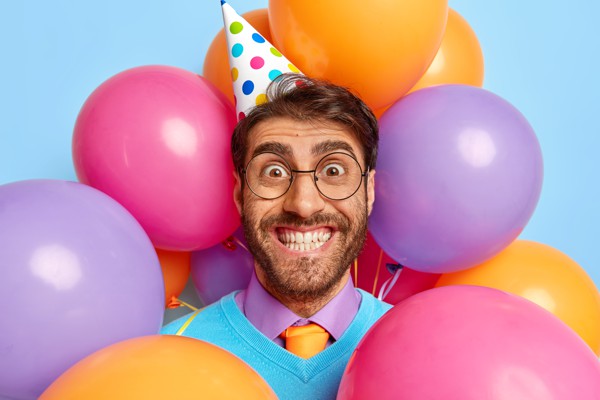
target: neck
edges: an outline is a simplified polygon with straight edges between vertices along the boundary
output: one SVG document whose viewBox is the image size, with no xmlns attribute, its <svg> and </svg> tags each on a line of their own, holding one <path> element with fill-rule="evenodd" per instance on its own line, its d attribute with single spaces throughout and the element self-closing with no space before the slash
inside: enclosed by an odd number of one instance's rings
<svg viewBox="0 0 600 400">
<path fill-rule="evenodd" d="M 256 272 L 258 280 L 265 289 L 274 297 L 285 306 L 297 315 L 303 318 L 308 318 L 312 316 L 320 310 L 341 291 L 348 281 L 350 276 L 349 272 L 346 274 L 327 292 L 318 296 L 306 296 L 292 297 L 288 295 L 283 295 L 272 288 L 269 284 L 261 270 L 257 267 Z"/>
</svg>

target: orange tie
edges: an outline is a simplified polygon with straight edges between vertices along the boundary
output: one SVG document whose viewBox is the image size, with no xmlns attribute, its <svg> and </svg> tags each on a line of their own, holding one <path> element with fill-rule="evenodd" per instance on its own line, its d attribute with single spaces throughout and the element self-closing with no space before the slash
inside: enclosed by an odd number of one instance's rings
<svg viewBox="0 0 600 400">
<path fill-rule="evenodd" d="M 318 325 L 311 322 L 310 324 L 302 326 L 291 326 L 281 333 L 279 336 L 285 340 L 285 348 L 292 353 L 302 358 L 309 358 L 324 350 L 330 335 L 325 329 Z"/>
</svg>

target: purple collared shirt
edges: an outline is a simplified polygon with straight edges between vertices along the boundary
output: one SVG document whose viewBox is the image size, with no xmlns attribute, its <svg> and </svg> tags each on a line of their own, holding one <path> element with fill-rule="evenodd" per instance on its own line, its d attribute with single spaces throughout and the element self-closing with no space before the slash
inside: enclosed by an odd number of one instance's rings
<svg viewBox="0 0 600 400">
<path fill-rule="evenodd" d="M 247 289 L 238 293 L 235 298 L 236 304 L 248 319 L 260 332 L 271 340 L 282 346 L 284 342 L 278 337 L 284 330 L 293 325 L 301 326 L 311 322 L 318 324 L 328 331 L 331 336 L 330 343 L 340 338 L 355 317 L 361 302 L 361 294 L 354 288 L 351 278 L 339 293 L 320 310 L 310 318 L 306 319 L 297 315 L 281 303 L 264 289 L 258 280 L 254 272 Z"/>
</svg>

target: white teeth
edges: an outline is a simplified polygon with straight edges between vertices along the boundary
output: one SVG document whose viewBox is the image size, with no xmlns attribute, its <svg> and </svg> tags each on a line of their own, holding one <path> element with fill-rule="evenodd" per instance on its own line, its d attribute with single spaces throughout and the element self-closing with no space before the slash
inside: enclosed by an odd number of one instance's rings
<svg viewBox="0 0 600 400">
<path fill-rule="evenodd" d="M 332 232 L 325 232 L 321 229 L 317 231 L 307 232 L 303 232 L 287 230 L 280 232 L 277 236 L 280 242 L 290 249 L 298 251 L 306 251 L 318 249 L 320 247 L 331 238 Z"/>
<path fill-rule="evenodd" d="M 306 245 L 307 244 L 311 242 L 312 242 L 312 233 L 308 232 L 305 232 L 303 237 L 303 241 Z"/>
</svg>

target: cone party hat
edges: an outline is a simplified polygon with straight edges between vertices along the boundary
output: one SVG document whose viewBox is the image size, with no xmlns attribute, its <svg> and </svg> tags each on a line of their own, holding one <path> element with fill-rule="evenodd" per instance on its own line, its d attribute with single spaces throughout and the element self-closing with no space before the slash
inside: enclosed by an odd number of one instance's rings
<svg viewBox="0 0 600 400">
<path fill-rule="evenodd" d="M 248 111 L 253 107 L 267 101 L 266 90 L 271 81 L 284 73 L 300 73 L 300 71 L 270 43 L 249 23 L 242 17 L 228 4 L 223 0 L 221 1 L 228 51 L 229 63 L 231 70 L 236 110 L 238 120 L 243 119 Z"/>
</svg>

